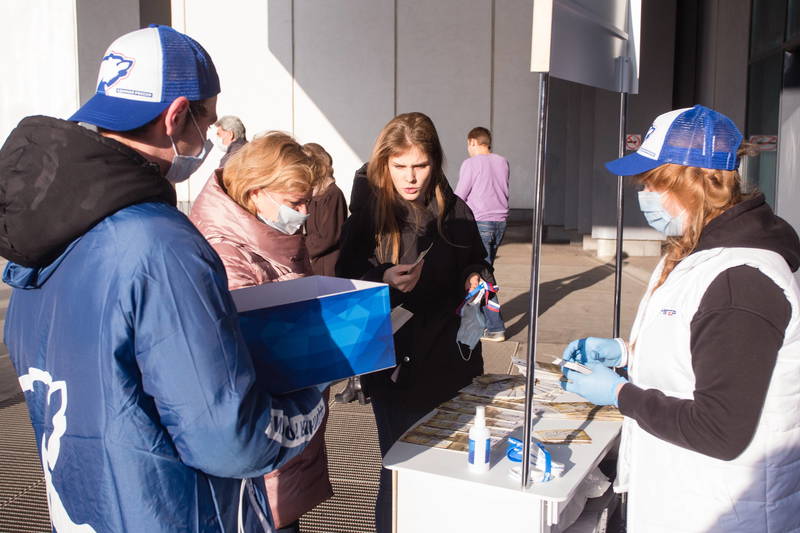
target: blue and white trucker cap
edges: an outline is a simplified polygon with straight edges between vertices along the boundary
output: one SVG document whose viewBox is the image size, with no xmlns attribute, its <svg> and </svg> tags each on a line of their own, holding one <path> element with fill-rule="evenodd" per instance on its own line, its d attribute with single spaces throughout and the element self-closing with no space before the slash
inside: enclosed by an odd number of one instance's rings
<svg viewBox="0 0 800 533">
<path fill-rule="evenodd" d="M 112 43 L 102 58 L 98 79 L 96 94 L 68 119 L 88 123 L 113 131 L 127 131 L 143 126 L 155 118 L 177 98 L 183 96 L 192 101 L 202 100 L 220 93 L 219 78 L 211 58 L 201 45 L 191 38 L 167 26 L 151 26 L 121 36 Z"/>
<path fill-rule="evenodd" d="M 605 163 L 606 168 L 615 175 L 626 176 L 639 174 L 653 169 L 664 164 L 671 163 L 686 166 L 725 170 L 735 170 L 739 163 L 737 151 L 742 141 L 742 134 L 729 118 L 700 104 L 693 107 L 674 110 L 657 117 L 647 132 L 640 148 L 635 152 L 621 158 Z"/>
</svg>

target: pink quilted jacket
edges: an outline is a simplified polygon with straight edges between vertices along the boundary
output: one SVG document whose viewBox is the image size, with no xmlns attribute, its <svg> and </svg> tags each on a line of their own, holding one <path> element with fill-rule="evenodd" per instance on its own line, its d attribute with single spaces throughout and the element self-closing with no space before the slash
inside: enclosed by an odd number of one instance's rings
<svg viewBox="0 0 800 533">
<path fill-rule="evenodd" d="M 271 282 L 287 280 L 313 274 L 303 234 L 286 235 L 262 222 L 231 199 L 222 187 L 222 169 L 218 169 L 210 178 L 193 205 L 190 215 L 191 220 L 217 252 L 225 265 L 230 290 Z M 302 515 L 333 495 L 328 473 L 327 457 L 325 452 L 324 431 L 327 420 L 327 414 L 323 425 L 302 453 L 278 469 L 265 476 L 269 502 L 277 528 L 289 525 Z"/>
</svg>

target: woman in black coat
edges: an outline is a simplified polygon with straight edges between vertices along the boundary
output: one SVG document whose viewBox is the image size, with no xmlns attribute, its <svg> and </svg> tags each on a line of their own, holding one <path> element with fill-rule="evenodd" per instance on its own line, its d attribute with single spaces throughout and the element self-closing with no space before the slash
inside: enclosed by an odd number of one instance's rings
<svg viewBox="0 0 800 533">
<path fill-rule="evenodd" d="M 442 171 L 443 154 L 436 130 L 430 119 L 422 113 L 408 113 L 396 117 L 385 126 L 378 137 L 367 168 L 369 194 L 363 194 L 363 205 L 350 206 L 353 213 L 344 225 L 339 259 L 336 268 L 337 276 L 389 283 L 392 308 L 401 305 L 414 315 L 394 336 L 397 368 L 363 376 L 362 381 L 371 399 L 378 429 L 381 452 L 384 456 L 397 439 L 420 418 L 441 403 L 451 398 L 474 377 L 484 373 L 480 342 L 472 350 L 456 341 L 460 320 L 457 311 L 467 292 L 482 280 L 494 281 L 472 213 L 465 203 L 453 194 Z M 391 530 L 391 488 L 389 472 L 383 468 L 376 509 L 376 525 L 378 533 Z M 413 265 L 419 253 L 431 247 L 423 261 Z"/>
</svg>

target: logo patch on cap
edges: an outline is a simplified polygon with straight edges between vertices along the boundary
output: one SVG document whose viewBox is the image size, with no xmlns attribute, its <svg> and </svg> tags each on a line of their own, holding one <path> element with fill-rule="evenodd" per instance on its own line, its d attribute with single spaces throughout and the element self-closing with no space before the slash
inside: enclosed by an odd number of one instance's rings
<svg viewBox="0 0 800 533">
<path fill-rule="evenodd" d="M 211 58 L 198 42 L 170 27 L 152 25 L 147 28 L 139 29 L 121 36 L 111 43 L 102 57 L 95 94 L 69 118 L 73 121 L 85 122 L 113 131 L 129 131 L 142 126 L 155 118 L 180 96 L 192 101 L 204 100 L 219 93 L 219 80 Z"/>
<path fill-rule="evenodd" d="M 102 58 L 99 76 L 100 80 L 98 84 L 97 91 L 106 94 L 108 89 L 129 75 L 135 64 L 135 59 L 127 57 L 121 54 L 112 51 Z"/>
</svg>

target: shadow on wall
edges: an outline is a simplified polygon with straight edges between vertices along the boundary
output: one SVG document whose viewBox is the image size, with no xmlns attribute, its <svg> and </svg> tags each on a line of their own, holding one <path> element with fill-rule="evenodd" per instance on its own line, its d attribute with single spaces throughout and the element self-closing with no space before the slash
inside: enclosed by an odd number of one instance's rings
<svg viewBox="0 0 800 533">
<path fill-rule="evenodd" d="M 322 124 L 327 120 L 361 161 L 368 161 L 374 141 L 383 125 L 391 119 L 394 113 L 394 35 L 390 32 L 382 32 L 380 28 L 393 27 L 394 11 L 381 2 L 365 2 L 358 12 L 351 8 L 347 10 L 347 26 L 343 25 L 344 18 L 329 20 L 325 14 L 331 9 L 317 3 L 294 1 L 289 7 L 283 2 L 269 2 L 268 22 L 269 50 L 293 77 L 296 84 L 293 100 L 293 124 L 295 136 L 304 142 L 318 142 L 334 153 L 336 146 L 323 137 L 332 131 Z M 350 179 L 358 164 L 340 178 Z M 310 124 L 319 125 L 320 131 L 307 131 Z M 361 72 L 363 77 L 353 76 L 352 72 Z M 343 84 L 342 76 L 352 76 Z M 334 154 L 335 165 L 341 155 Z M 327 43 L 337 43 L 331 48 Z M 343 33 L 343 27 L 351 30 Z"/>
</svg>

